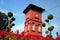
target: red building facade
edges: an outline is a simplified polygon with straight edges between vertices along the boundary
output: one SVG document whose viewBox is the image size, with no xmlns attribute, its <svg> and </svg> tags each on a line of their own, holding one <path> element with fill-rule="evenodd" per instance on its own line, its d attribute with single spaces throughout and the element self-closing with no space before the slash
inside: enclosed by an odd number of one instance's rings
<svg viewBox="0 0 60 40">
<path fill-rule="evenodd" d="M 54 39 L 53 37 L 49 37 L 49 35 L 46 35 L 44 38 L 42 35 L 42 12 L 45 11 L 44 9 L 31 4 L 29 5 L 28 6 L 28 7 L 22 12 L 26 15 L 25 20 L 24 33 L 23 31 L 20 35 L 19 32 L 19 30 L 15 31 L 17 32 L 15 33 L 12 31 L 8 32 L 4 30 L 0 30 L 0 40 L 60 40 L 60 34 L 59 36 L 57 32 L 57 37 Z"/>
<path fill-rule="evenodd" d="M 42 33 L 42 12 L 45 11 L 44 9 L 31 4 L 29 5 L 28 6 L 23 12 L 25 15 L 25 21 L 24 32 L 24 36 L 28 36 L 28 38 L 31 38 L 29 39 L 34 40 L 39 39 L 37 40 L 41 39 Z"/>
</svg>

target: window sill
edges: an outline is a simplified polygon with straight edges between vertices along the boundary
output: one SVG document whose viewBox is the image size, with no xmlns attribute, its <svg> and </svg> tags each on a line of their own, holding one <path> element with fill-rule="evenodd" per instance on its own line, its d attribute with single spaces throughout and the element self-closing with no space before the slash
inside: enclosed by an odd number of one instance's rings
<svg viewBox="0 0 60 40">
<path fill-rule="evenodd" d="M 42 32 L 37 32 L 40 33 Z"/>
<path fill-rule="evenodd" d="M 34 30 L 31 31 L 36 32 Z"/>
</svg>

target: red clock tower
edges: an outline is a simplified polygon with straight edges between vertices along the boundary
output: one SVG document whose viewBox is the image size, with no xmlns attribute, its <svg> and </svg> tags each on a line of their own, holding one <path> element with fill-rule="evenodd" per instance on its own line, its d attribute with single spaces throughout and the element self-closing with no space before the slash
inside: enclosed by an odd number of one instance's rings
<svg viewBox="0 0 60 40">
<path fill-rule="evenodd" d="M 44 9 L 34 5 L 33 4 L 29 4 L 28 6 L 23 12 L 25 15 L 25 21 L 24 32 L 24 36 L 31 35 L 30 36 L 30 38 L 31 40 L 35 40 L 34 36 L 35 38 L 35 35 L 37 39 L 39 35 L 39 37 L 42 36 L 42 12 L 45 11 Z M 28 37 L 29 37 L 29 36 L 28 36 Z"/>
</svg>

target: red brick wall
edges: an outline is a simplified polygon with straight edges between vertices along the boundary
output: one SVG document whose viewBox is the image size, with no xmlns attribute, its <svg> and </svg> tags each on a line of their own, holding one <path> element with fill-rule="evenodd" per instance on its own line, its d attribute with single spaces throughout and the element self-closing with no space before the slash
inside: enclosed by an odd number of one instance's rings
<svg viewBox="0 0 60 40">
<path fill-rule="evenodd" d="M 42 14 L 38 12 L 33 10 L 29 10 L 26 15 L 25 18 L 26 16 L 25 21 L 25 27 L 24 28 L 25 34 L 26 36 L 29 32 L 31 35 L 35 35 L 42 36 Z M 35 25 L 35 31 L 33 33 L 32 29 L 32 25 L 33 21 Z M 38 24 L 40 24 L 41 32 L 38 32 Z M 36 18 L 36 16 L 34 15 L 38 14 L 38 18 Z M 30 25 L 29 31 L 28 29 L 28 25 Z"/>
</svg>

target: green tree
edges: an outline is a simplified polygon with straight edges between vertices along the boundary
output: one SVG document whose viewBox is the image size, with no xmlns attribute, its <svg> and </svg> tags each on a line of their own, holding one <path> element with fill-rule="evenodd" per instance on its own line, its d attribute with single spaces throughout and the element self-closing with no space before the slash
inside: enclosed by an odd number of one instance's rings
<svg viewBox="0 0 60 40">
<path fill-rule="evenodd" d="M 54 26 L 50 26 L 48 29 L 48 31 L 50 32 L 49 36 L 50 34 L 52 38 L 52 36 L 51 32 L 52 32 L 54 28 Z"/>
<path fill-rule="evenodd" d="M 50 20 L 54 19 L 53 18 L 53 15 L 51 14 L 50 14 L 46 17 Z"/>
<path fill-rule="evenodd" d="M 44 23 L 42 23 L 42 26 L 45 27 L 47 25 Z"/>
<path fill-rule="evenodd" d="M 53 15 L 52 14 L 48 14 L 47 19 L 45 19 L 45 22 L 47 22 L 50 28 L 50 20 L 54 19 L 53 18 Z"/>
<path fill-rule="evenodd" d="M 48 14 L 47 19 L 45 19 L 45 22 L 49 23 L 48 24 L 48 30 L 44 33 L 49 33 L 49 36 L 52 37 L 51 31 L 52 32 L 54 28 L 55 27 L 50 25 L 50 20 L 54 19 L 53 18 L 53 15 L 52 14 Z"/>
<path fill-rule="evenodd" d="M 45 19 L 45 22 L 49 23 L 49 19 Z"/>
<path fill-rule="evenodd" d="M 15 27 L 15 24 L 11 22 L 15 21 L 15 17 L 14 19 L 13 14 L 12 12 L 8 12 L 8 22 L 7 31 L 10 31 L 10 27 L 11 29 L 14 25 Z"/>
<path fill-rule="evenodd" d="M 52 26 L 47 29 L 51 32 L 54 28 L 54 26 Z"/>
<path fill-rule="evenodd" d="M 5 29 L 7 25 L 6 23 L 5 25 L 6 20 L 8 20 L 8 17 L 5 13 L 1 12 L 0 13 L 0 30 Z"/>
<path fill-rule="evenodd" d="M 42 24 L 43 27 L 45 27 L 47 25 L 44 22 Z M 45 34 L 48 34 L 48 30 L 45 31 Z M 45 29 L 47 29 L 45 28 Z M 47 20 L 46 20 L 47 21 Z"/>
<path fill-rule="evenodd" d="M 46 30 L 45 33 L 48 34 L 49 32 L 50 31 Z"/>
<path fill-rule="evenodd" d="M 12 22 L 15 21 L 15 17 L 14 19 L 13 14 L 12 12 L 8 12 L 7 16 L 5 13 L 1 12 L 0 13 L 0 30 L 6 30 L 8 27 L 8 25 L 12 25 L 9 27 L 12 28 L 12 26 L 16 25 Z"/>
<path fill-rule="evenodd" d="M 12 18 L 11 17 L 13 16 L 13 13 L 12 12 L 8 12 L 8 17 Z"/>
<path fill-rule="evenodd" d="M 50 33 L 49 32 L 49 37 L 52 37 L 52 32 L 51 34 L 52 30 L 53 32 L 54 26 L 50 26 L 50 20 L 54 19 L 53 18 L 53 15 L 51 14 L 50 13 L 47 17 L 47 18 L 49 21 L 48 25 L 49 24 L 48 30 Z"/>
</svg>

